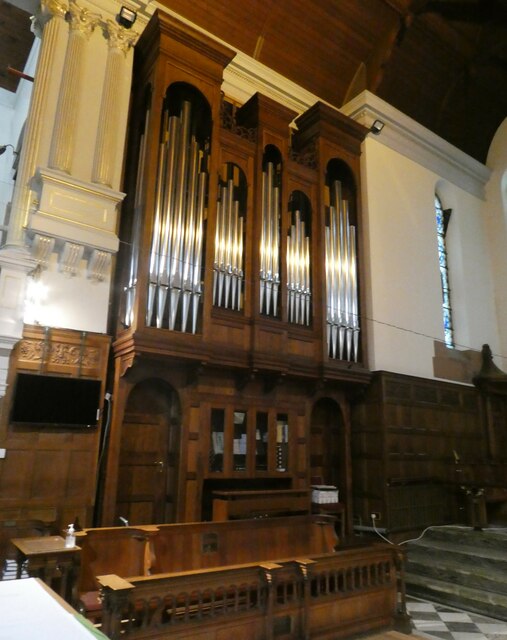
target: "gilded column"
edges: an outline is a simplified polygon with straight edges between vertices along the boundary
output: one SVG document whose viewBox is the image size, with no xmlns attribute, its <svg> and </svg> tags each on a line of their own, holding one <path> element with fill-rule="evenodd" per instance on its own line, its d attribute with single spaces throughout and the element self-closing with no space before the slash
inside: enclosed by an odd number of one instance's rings
<svg viewBox="0 0 507 640">
<path fill-rule="evenodd" d="M 67 27 L 65 21 L 67 6 L 57 0 L 42 0 L 40 10 L 34 19 L 32 28 L 35 34 L 41 38 L 41 47 L 35 75 L 30 108 L 26 122 L 20 159 L 11 207 L 11 214 L 7 236 L 6 245 L 13 247 L 24 247 L 24 230 L 30 209 L 32 196 L 30 183 L 38 163 L 38 156 L 42 130 L 46 121 L 47 102 L 52 82 L 52 75 L 57 60 L 62 54 L 63 43 L 66 38 Z"/>
<path fill-rule="evenodd" d="M 87 9 L 78 7 L 75 2 L 71 2 L 66 17 L 70 27 L 70 31 L 57 106 L 49 159 L 49 167 L 70 173 L 74 149 L 80 93 L 81 76 L 86 43 L 94 29 L 100 19 L 98 15 L 90 13 Z"/>
<path fill-rule="evenodd" d="M 130 77 L 132 58 L 131 50 L 138 35 L 137 33 L 128 31 L 109 19 L 104 25 L 104 33 L 109 45 L 101 103 L 99 124 L 95 149 L 92 177 L 93 182 L 112 187 L 116 166 L 116 157 L 120 132 L 121 120 L 118 115 L 124 108 L 124 87 L 125 79 Z"/>
</svg>

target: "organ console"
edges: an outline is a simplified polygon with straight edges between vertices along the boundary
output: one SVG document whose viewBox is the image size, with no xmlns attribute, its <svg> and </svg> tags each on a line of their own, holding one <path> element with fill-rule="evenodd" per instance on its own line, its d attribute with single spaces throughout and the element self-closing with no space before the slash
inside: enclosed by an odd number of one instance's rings
<svg viewBox="0 0 507 640">
<path fill-rule="evenodd" d="M 126 445 L 126 424 L 154 424 L 163 404 L 168 431 L 177 430 L 179 443 L 171 455 L 174 462 L 172 489 L 166 487 L 169 462 L 150 479 L 166 483 L 160 491 L 162 507 L 142 512 L 142 520 L 196 520 L 204 516 L 214 490 L 308 490 L 310 477 L 317 475 L 338 486 L 344 502 L 351 501 L 349 392 L 368 382 L 362 321 L 360 191 L 359 154 L 367 129 L 320 102 L 301 115 L 270 98 L 256 93 L 242 106 L 233 105 L 221 92 L 223 70 L 235 55 L 229 48 L 157 11 L 136 46 L 134 93 L 125 189 L 128 193 L 122 219 L 123 253 L 119 273 L 122 297 L 115 351 L 116 369 L 113 412 L 104 508 L 105 522 L 114 523 L 120 514 L 135 524 L 140 495 L 151 494 L 143 490 L 119 497 L 120 477 L 139 441 Z M 278 460 L 280 415 L 286 423 L 283 464 Z M 338 431 L 336 444 L 328 445 L 325 431 L 332 423 Z M 218 452 L 216 415 L 222 416 Z M 242 414 L 240 440 L 235 419 Z"/>
</svg>

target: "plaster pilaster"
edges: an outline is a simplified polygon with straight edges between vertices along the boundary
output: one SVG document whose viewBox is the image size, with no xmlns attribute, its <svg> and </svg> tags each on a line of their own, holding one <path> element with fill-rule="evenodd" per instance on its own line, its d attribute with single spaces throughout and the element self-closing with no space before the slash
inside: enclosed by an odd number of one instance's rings
<svg viewBox="0 0 507 640">
<path fill-rule="evenodd" d="M 126 106 L 124 102 L 124 86 L 126 78 L 130 78 L 133 52 L 132 48 L 137 37 L 136 33 L 128 31 L 109 20 L 104 24 L 104 34 L 109 44 L 104 83 L 102 93 L 99 125 L 96 142 L 92 175 L 92 182 L 112 187 L 115 173 L 117 157 L 118 139 L 123 132 L 119 130 L 121 121 L 118 115 Z"/>
<path fill-rule="evenodd" d="M 32 94 L 31 105 L 26 122 L 24 138 L 13 196 L 11 208 L 11 213 L 6 246 L 25 247 L 24 232 L 33 197 L 31 187 L 31 181 L 38 163 L 38 155 L 42 132 L 46 122 L 46 114 L 48 98 L 56 61 L 62 54 L 63 43 L 66 39 L 67 27 L 65 23 L 66 5 L 56 0 L 43 0 L 40 11 L 35 17 L 33 23 L 33 29 L 36 34 L 41 37 L 41 46 Z"/>
<path fill-rule="evenodd" d="M 49 167 L 70 173 L 74 151 L 80 93 L 81 79 L 84 55 L 87 41 L 101 17 L 91 13 L 72 2 L 66 15 L 70 30 L 57 108 L 49 159 Z"/>
</svg>

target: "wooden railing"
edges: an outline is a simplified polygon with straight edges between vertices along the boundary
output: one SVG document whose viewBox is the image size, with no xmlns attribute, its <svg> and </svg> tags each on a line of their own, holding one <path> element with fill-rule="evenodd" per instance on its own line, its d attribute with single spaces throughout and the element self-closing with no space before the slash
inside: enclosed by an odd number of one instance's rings
<svg viewBox="0 0 507 640">
<path fill-rule="evenodd" d="M 103 600 L 103 632 L 112 639 L 173 638 L 178 640 L 202 637 L 215 637 L 213 630 L 219 628 L 222 635 L 228 633 L 245 640 L 276 637 L 321 638 L 340 638 L 376 629 L 392 627 L 404 612 L 404 603 L 399 600 L 399 553 L 396 547 L 385 544 L 376 544 L 308 558 L 297 558 L 275 562 L 259 563 L 120 580 L 114 576 L 99 576 Z"/>
</svg>

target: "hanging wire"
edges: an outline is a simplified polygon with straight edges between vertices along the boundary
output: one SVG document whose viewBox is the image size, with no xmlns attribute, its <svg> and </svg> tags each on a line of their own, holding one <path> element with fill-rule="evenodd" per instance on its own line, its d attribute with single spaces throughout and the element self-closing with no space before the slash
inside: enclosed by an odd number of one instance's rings
<svg viewBox="0 0 507 640">
<path fill-rule="evenodd" d="M 361 326 L 365 322 L 370 322 L 374 324 L 388 327 L 398 331 L 417 336 L 445 345 L 445 342 L 442 338 L 426 333 L 381 320 L 361 314 L 356 314 Z M 453 346 L 465 350 L 480 351 L 475 347 L 461 343 L 455 342 Z M 255 284 L 256 280 L 253 278 L 244 278 L 244 283 L 251 286 Z M 120 245 L 123 245 L 128 248 L 132 248 L 132 243 L 120 239 Z M 507 358 L 507 356 L 497 353 L 493 353 L 492 355 L 497 358 Z M 204 280 L 205 271 L 205 267 L 202 266 L 202 277 Z M 324 308 L 327 310 L 327 304 Z"/>
</svg>

